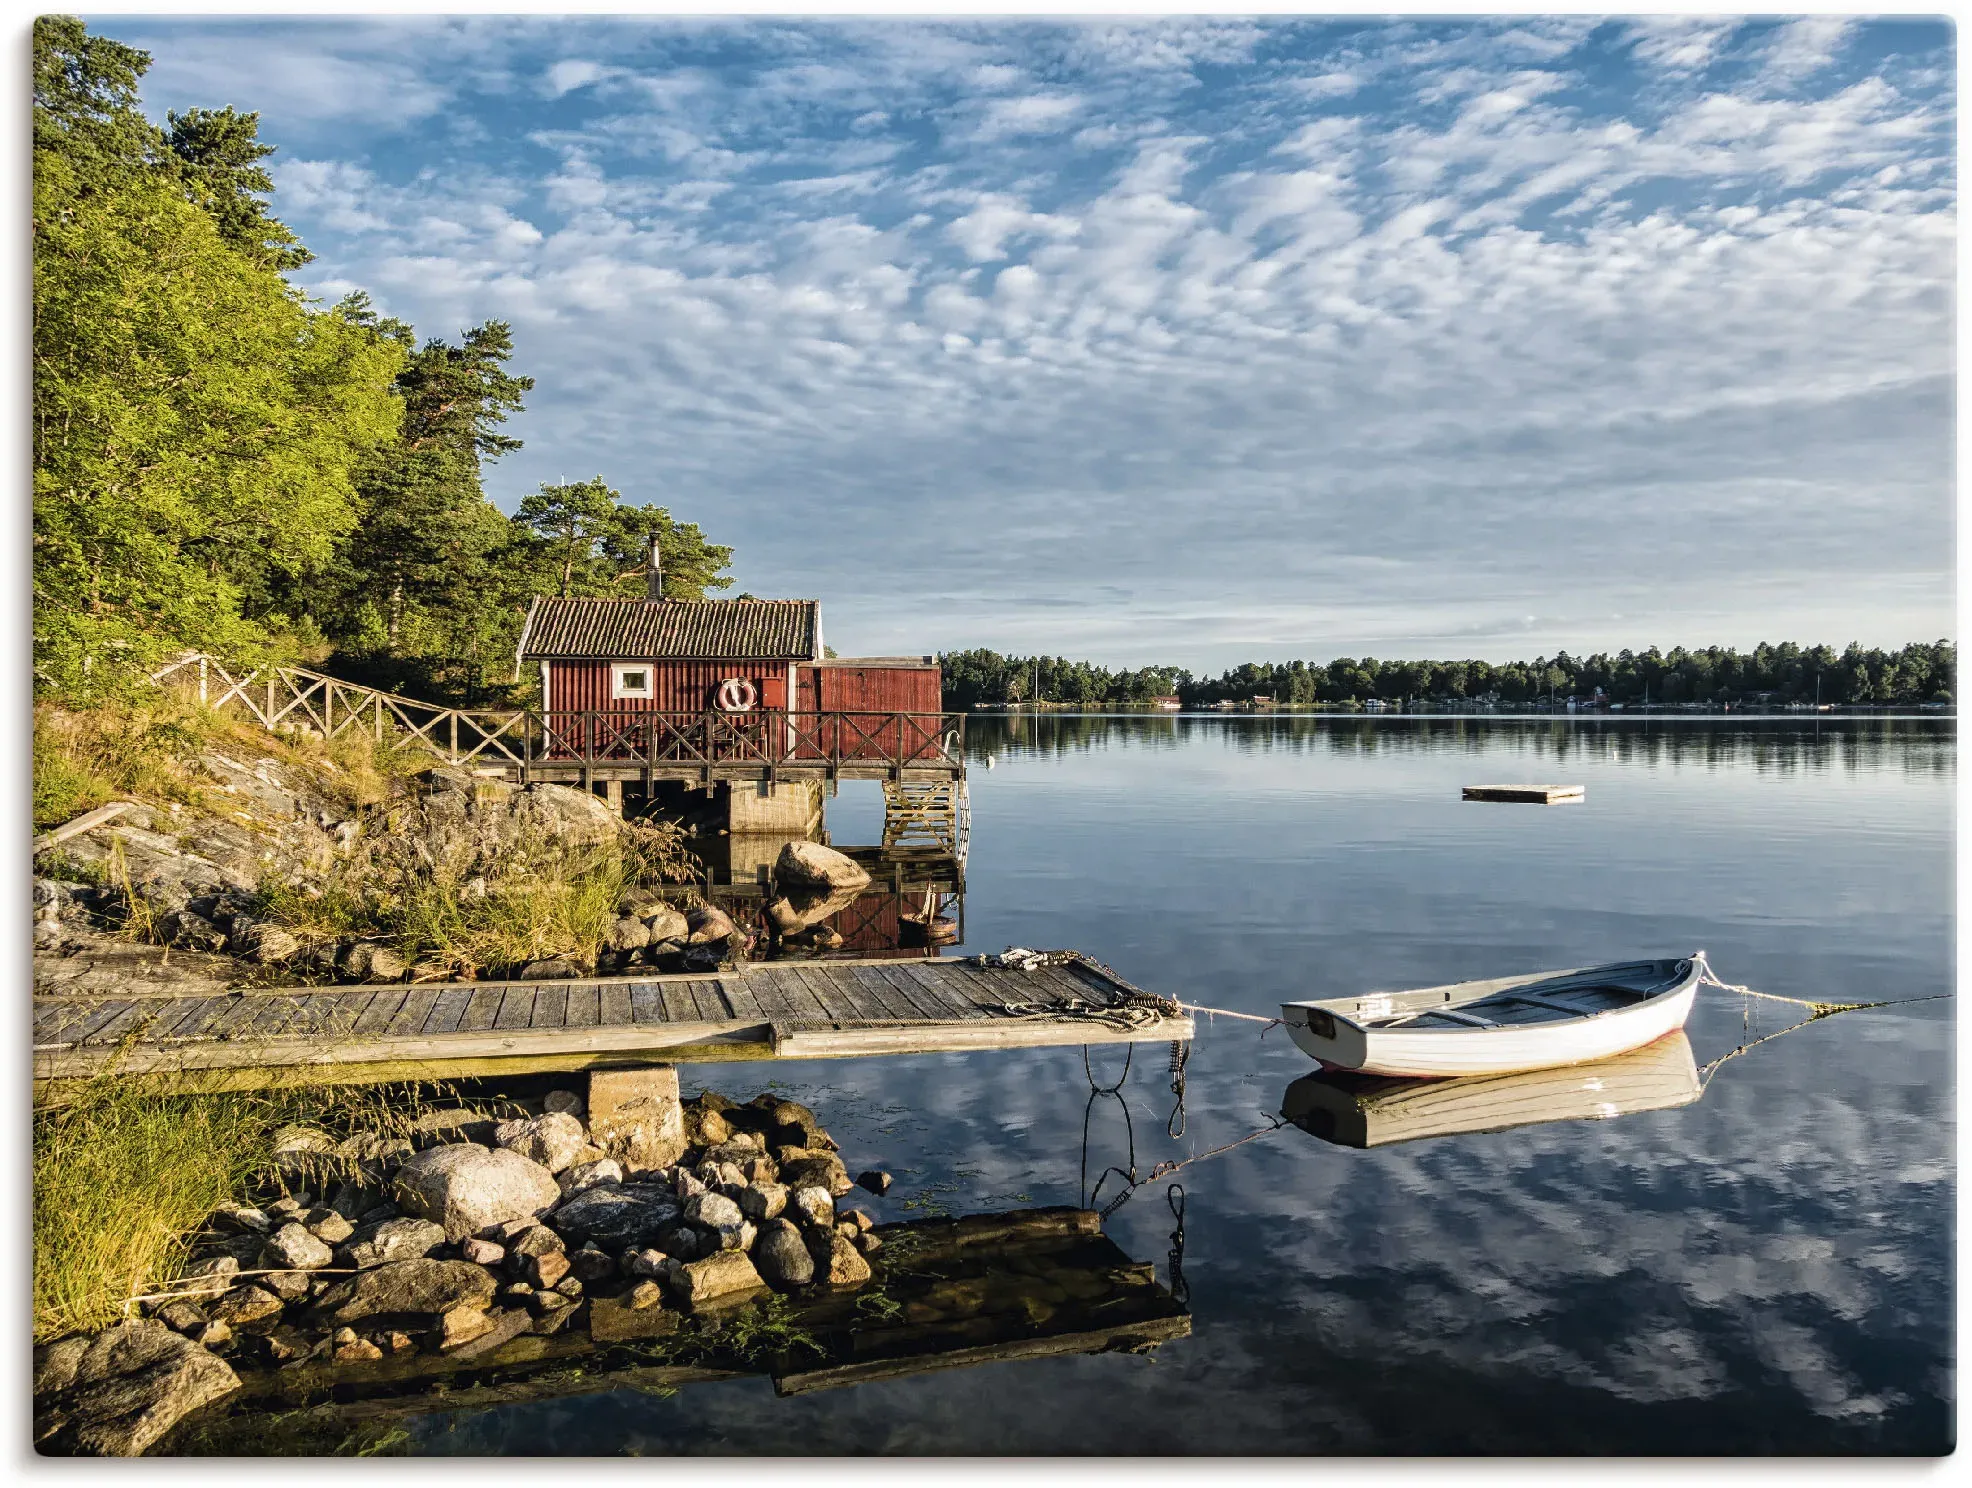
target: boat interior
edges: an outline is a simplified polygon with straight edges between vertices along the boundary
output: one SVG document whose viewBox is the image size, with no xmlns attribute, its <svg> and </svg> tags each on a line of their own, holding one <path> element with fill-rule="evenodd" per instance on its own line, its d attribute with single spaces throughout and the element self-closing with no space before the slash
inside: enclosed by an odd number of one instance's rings
<svg viewBox="0 0 1972 1488">
<path fill-rule="evenodd" d="M 1564 972 L 1479 981 L 1404 992 L 1389 992 L 1307 1002 L 1298 1005 L 1339 1015 L 1367 1028 L 1387 1029 L 1399 1026 L 1424 1030 L 1476 1029 L 1535 1024 L 1578 1018 L 1632 1006 L 1671 991 L 1685 979 L 1691 963 L 1678 959 L 1632 962 Z"/>
</svg>

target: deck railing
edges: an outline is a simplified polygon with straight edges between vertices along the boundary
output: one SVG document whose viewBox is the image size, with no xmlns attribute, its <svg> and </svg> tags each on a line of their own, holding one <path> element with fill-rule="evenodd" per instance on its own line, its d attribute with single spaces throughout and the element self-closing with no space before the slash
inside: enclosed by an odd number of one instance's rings
<svg viewBox="0 0 1972 1488">
<path fill-rule="evenodd" d="M 742 713 L 609 710 L 539 712 L 450 708 L 380 691 L 297 667 L 275 666 L 237 674 L 217 658 L 191 653 L 152 675 L 160 685 L 195 689 L 200 702 L 215 708 L 238 706 L 270 730 L 305 727 L 329 739 L 358 731 L 380 740 L 393 735 L 449 764 L 512 769 L 523 778 L 540 766 L 635 767 L 663 776 L 750 767 L 768 775 L 790 766 L 797 773 L 855 767 L 963 772 L 965 714 L 859 710 L 806 713 L 760 709 Z"/>
</svg>

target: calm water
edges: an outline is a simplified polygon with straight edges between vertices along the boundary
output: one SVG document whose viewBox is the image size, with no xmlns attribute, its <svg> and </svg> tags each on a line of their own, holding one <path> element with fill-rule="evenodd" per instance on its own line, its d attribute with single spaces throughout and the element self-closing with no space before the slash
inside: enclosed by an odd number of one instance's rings
<svg viewBox="0 0 1972 1488">
<path fill-rule="evenodd" d="M 624 1391 L 420 1419 L 413 1449 L 437 1453 L 1939 1453 L 1953 1443 L 1952 1002 L 1931 1001 L 1820 1020 L 1722 1065 L 1700 1102 L 1677 1109 L 1354 1151 L 1289 1126 L 1182 1171 L 1191 1333 L 1146 1357 L 1113 1355 L 1002 1363 L 780 1400 L 765 1380 L 688 1387 L 667 1400 Z M 995 721 L 974 727 L 973 839 L 967 900 L 968 949 L 1078 946 L 1148 989 L 1270 1016 L 1280 1000 L 1706 949 L 1723 978 L 1789 996 L 1838 1001 L 1923 998 L 1952 990 L 1954 727 L 1948 722 L 1144 719 Z M 1310 1064 L 1275 1030 L 1227 1019 L 1202 1025 L 1189 1065 L 1185 1133 L 1174 1141 L 1165 1045 L 1140 1047 L 1117 1100 L 1094 1100 L 1077 1049 L 789 1065 L 688 1067 L 685 1081 L 745 1098 L 773 1079 L 819 1110 L 854 1170 L 879 1161 L 901 1179 L 877 1217 L 904 1219 L 928 1199 L 958 1213 L 1083 1201 L 1097 1172 L 1202 1153 L 1262 1127 Z M 1793 1008 L 1705 991 L 1688 1029 L 1700 1065 L 1792 1020 Z M 1165 1278 L 1174 1227 L 1163 1181 L 1143 1187 L 1108 1219 L 1107 1234 Z M 1462 804 L 1460 784 L 1515 779 L 1586 783 L 1584 806 Z M 844 791 L 829 820 L 837 842 L 875 840 L 879 805 Z M 1115 1080 L 1124 1055 L 1097 1049 L 1095 1076 Z"/>
</svg>

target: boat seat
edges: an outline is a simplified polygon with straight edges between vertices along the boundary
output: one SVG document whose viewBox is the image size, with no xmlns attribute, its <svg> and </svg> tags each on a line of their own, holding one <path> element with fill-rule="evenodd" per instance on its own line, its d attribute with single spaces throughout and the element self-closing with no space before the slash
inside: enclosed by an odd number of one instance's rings
<svg viewBox="0 0 1972 1488">
<path fill-rule="evenodd" d="M 1419 1016 L 1420 1018 L 1431 1017 L 1440 1018 L 1471 1027 L 1490 1029 L 1498 1026 L 1494 1021 L 1473 1015 L 1447 1009 L 1435 1009 Z"/>
<path fill-rule="evenodd" d="M 1592 1011 L 1578 1005 L 1562 1002 L 1555 998 L 1529 993 L 1515 993 L 1504 999 L 1542 1007 L 1573 1017 L 1589 1016 Z M 1587 987 L 1570 990 L 1581 991 L 1601 991 L 1622 990 L 1599 986 L 1591 988 Z"/>
</svg>

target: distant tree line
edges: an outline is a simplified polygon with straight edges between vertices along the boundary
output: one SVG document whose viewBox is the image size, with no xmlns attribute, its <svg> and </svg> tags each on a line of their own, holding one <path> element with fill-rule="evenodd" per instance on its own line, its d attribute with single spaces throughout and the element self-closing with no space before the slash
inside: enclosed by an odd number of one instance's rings
<svg viewBox="0 0 1972 1488">
<path fill-rule="evenodd" d="M 266 202 L 273 185 L 255 114 L 194 108 L 155 127 L 137 105 L 149 54 L 88 32 L 75 17 L 41 16 L 33 28 L 34 671 L 37 694 L 77 700 L 130 689 L 167 657 L 194 648 L 248 663 L 296 659 L 438 701 L 512 702 L 513 653 L 525 608 L 535 594 L 640 596 L 646 541 L 657 539 L 670 596 L 689 599 L 726 586 L 730 552 L 660 506 L 629 504 L 601 478 L 541 486 L 508 517 L 485 496 L 485 467 L 521 444 L 500 429 L 535 385 L 508 368 L 515 351 L 508 324 L 492 319 L 447 341 L 378 314 L 360 292 L 327 306 L 300 293 L 284 277 L 312 257 Z"/>
<path fill-rule="evenodd" d="M 1912 704 L 1953 700 L 1956 649 L 1948 640 L 1894 649 L 1760 644 L 1747 653 L 1723 647 L 1632 650 L 1575 657 L 1564 651 L 1524 662 L 1398 661 L 1343 657 L 1327 662 L 1245 663 L 1213 678 L 1161 667 L 1114 671 L 1092 664 L 1042 656 L 1005 656 L 989 650 L 958 651 L 942 657 L 945 706 L 956 709 L 1036 701 L 1089 707 L 1144 704 L 1159 696 L 1177 696 L 1187 708 L 1265 696 L 1284 704 L 1359 704 L 1372 699 L 1523 704 L 1548 698 L 1588 700 L 1600 692 L 1606 701 L 1625 705 L 1814 702 L 1841 704 Z"/>
</svg>

